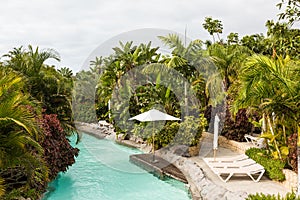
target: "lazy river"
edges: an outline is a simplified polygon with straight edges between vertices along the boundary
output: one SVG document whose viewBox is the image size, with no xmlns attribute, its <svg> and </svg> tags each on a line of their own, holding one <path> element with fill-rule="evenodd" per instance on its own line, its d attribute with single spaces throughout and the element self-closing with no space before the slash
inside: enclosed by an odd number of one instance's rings
<svg viewBox="0 0 300 200">
<path fill-rule="evenodd" d="M 65 173 L 61 173 L 54 181 L 49 184 L 49 190 L 45 195 L 44 200 L 141 200 L 187 200 L 191 199 L 185 184 L 176 180 L 169 178 L 165 180 L 160 179 L 129 162 L 129 155 L 134 154 L 141 153 L 139 150 L 126 147 L 117 144 L 109 140 L 100 140 L 84 133 L 81 141 L 76 147 L 80 149 L 79 155 L 76 159 L 76 163 Z"/>
</svg>

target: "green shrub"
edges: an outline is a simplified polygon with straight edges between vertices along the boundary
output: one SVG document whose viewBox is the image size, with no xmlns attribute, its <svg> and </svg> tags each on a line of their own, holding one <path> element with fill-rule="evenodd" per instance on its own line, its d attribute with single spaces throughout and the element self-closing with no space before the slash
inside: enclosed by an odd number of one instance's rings
<svg viewBox="0 0 300 200">
<path fill-rule="evenodd" d="M 74 103 L 73 108 L 75 122 L 76 121 L 90 123 L 95 123 L 97 122 L 96 111 L 93 103 L 89 102 L 84 102 L 82 103 Z"/>
<path fill-rule="evenodd" d="M 253 124 L 249 121 L 249 117 L 247 114 L 247 110 L 245 109 L 241 109 L 239 110 L 234 118 L 234 120 L 232 116 L 228 108 L 226 111 L 226 113 L 225 120 L 223 129 L 222 130 L 221 135 L 226 137 L 227 139 L 236 141 L 241 142 L 245 141 L 245 140 L 244 136 L 253 130 Z"/>
<path fill-rule="evenodd" d="M 207 125 L 207 121 L 203 114 L 200 114 L 199 118 L 195 118 L 194 116 L 186 116 L 184 120 L 180 125 L 180 129 L 185 131 L 178 131 L 174 139 L 174 143 L 178 144 L 182 144 L 190 146 L 197 146 L 199 142 L 199 140 L 206 125 Z"/>
<path fill-rule="evenodd" d="M 158 149 L 166 146 L 170 144 L 182 144 L 190 146 L 197 146 L 198 142 L 207 123 L 206 119 L 204 117 L 202 113 L 198 118 L 191 116 L 186 116 L 182 122 L 169 121 L 164 124 L 159 124 L 159 122 L 155 122 L 155 148 Z M 132 132 L 135 136 L 141 137 L 149 143 L 152 143 L 152 128 L 145 129 L 146 123 L 138 123 L 137 125 L 136 123 Z"/>
<path fill-rule="evenodd" d="M 293 192 L 292 193 L 288 193 L 284 196 L 280 196 L 279 194 L 277 195 L 269 195 L 271 194 L 266 195 L 261 193 L 260 194 L 256 193 L 255 195 L 251 194 L 245 199 L 248 200 L 300 200 L 300 197 L 298 196 Z"/>
<path fill-rule="evenodd" d="M 254 148 L 250 148 L 245 152 L 247 156 L 254 160 L 258 163 L 262 165 L 265 169 L 266 170 L 266 174 L 270 179 L 278 181 L 283 181 L 285 180 L 285 176 L 283 173 L 282 169 L 284 168 L 285 164 L 285 163 L 280 160 L 277 160 L 269 156 L 268 155 L 267 151 L 263 149 Z"/>
</svg>

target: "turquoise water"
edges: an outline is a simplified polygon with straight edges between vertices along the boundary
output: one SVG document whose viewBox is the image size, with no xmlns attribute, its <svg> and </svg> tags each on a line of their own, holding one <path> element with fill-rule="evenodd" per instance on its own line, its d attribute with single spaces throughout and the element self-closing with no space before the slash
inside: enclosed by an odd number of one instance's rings
<svg viewBox="0 0 300 200">
<path fill-rule="evenodd" d="M 76 146 L 80 149 L 80 153 L 76 160 L 76 163 L 65 173 L 61 173 L 56 180 L 49 184 L 49 191 L 42 200 L 142 200 L 186 200 L 191 199 L 184 184 L 173 179 L 168 179 L 163 181 L 151 174 L 146 172 L 133 164 L 129 162 L 129 155 L 142 152 L 135 149 L 125 147 L 108 140 L 98 140 L 91 136 L 84 134 L 81 143 Z"/>
</svg>

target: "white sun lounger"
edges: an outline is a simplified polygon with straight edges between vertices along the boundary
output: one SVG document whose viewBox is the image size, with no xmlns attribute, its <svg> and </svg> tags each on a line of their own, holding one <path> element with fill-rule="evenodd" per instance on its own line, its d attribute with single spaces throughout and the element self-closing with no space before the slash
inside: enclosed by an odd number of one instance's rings
<svg viewBox="0 0 300 200">
<path fill-rule="evenodd" d="M 215 162 L 222 163 L 227 163 L 241 161 L 246 159 L 250 159 L 249 158 L 248 156 L 244 154 L 240 154 L 240 155 L 228 157 L 218 157 L 214 158 L 212 157 L 208 157 L 204 158 L 205 162 L 210 162 L 217 163 Z"/>
<path fill-rule="evenodd" d="M 222 162 L 214 161 L 210 160 L 215 158 L 203 158 L 203 159 L 214 173 L 224 182 L 226 182 L 234 175 L 241 174 L 245 174 L 249 176 L 254 182 L 258 182 L 264 174 L 265 170 L 261 165 L 257 163 L 253 160 L 249 158 L 244 159 L 240 160 L 235 160 L 227 161 L 230 159 L 226 158 L 225 161 L 220 161 Z M 254 175 L 258 175 L 257 179 L 256 177 L 255 179 Z M 221 160 L 223 159 L 218 159 Z M 224 178 L 222 177 L 225 176 Z"/>
<path fill-rule="evenodd" d="M 245 134 L 244 136 L 247 142 L 247 143 L 251 143 L 256 146 L 256 147 L 261 148 L 265 147 L 264 138 L 256 137 L 252 136 L 248 134 Z"/>
<path fill-rule="evenodd" d="M 244 159 L 239 161 L 231 162 L 225 161 L 227 162 L 221 162 L 215 161 L 217 162 L 212 161 L 208 163 L 211 166 L 209 167 L 220 168 L 231 168 L 229 167 L 236 168 L 238 166 L 247 166 L 252 165 L 257 163 L 253 160 L 248 158 L 249 159 Z"/>
</svg>

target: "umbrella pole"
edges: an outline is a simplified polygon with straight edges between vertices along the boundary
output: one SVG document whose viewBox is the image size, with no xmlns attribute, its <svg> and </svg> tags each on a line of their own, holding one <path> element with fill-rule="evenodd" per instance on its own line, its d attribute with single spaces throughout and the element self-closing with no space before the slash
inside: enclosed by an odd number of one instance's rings
<svg viewBox="0 0 300 200">
<path fill-rule="evenodd" d="M 153 144 L 151 145 L 153 145 L 152 150 L 153 156 L 153 160 L 151 161 L 155 162 L 155 152 L 154 139 L 154 122 L 153 120 L 153 125 L 152 136 L 152 140 Z"/>
<path fill-rule="evenodd" d="M 216 150 L 218 150 L 214 148 L 213 152 L 214 150 L 213 154 L 214 152 L 214 161 L 216 161 Z"/>
</svg>

